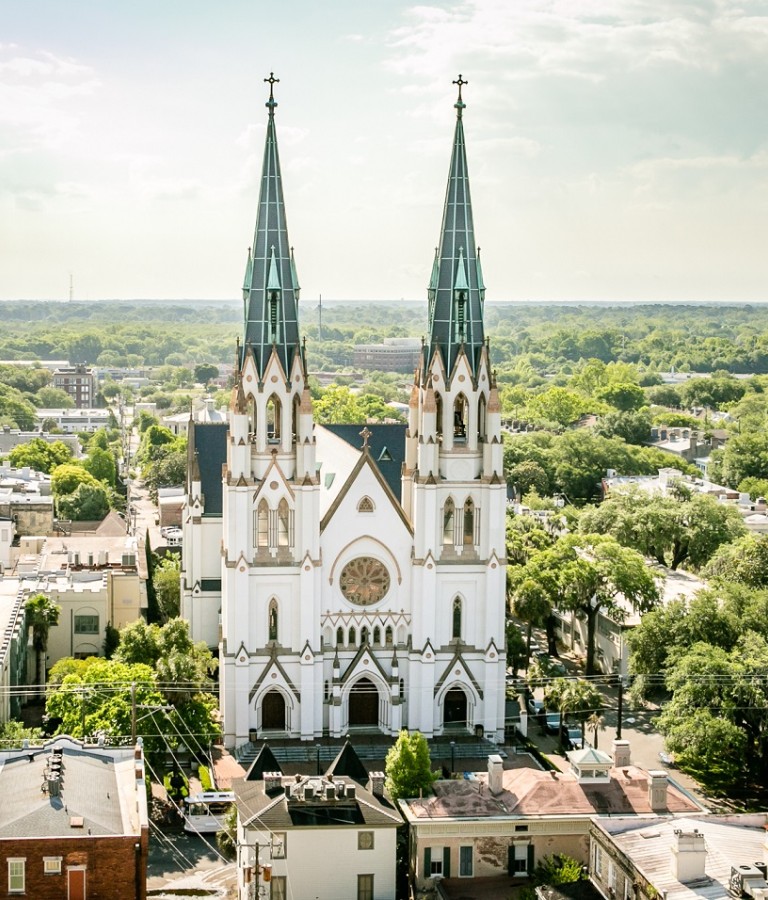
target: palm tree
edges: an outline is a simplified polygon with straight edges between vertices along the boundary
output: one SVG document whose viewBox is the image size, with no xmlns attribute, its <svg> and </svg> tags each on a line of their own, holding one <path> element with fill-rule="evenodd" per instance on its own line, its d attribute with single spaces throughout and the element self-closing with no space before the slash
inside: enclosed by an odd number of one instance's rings
<svg viewBox="0 0 768 900">
<path fill-rule="evenodd" d="M 43 685 L 45 681 L 45 657 L 47 649 L 49 632 L 50 628 L 58 624 L 61 607 L 44 594 L 40 593 L 27 599 L 26 604 L 26 618 L 27 626 L 32 628 L 32 644 L 36 654 L 36 681 L 38 685 Z"/>
<path fill-rule="evenodd" d="M 591 728 L 593 732 L 593 745 L 595 749 L 598 749 L 598 730 L 605 730 L 605 718 L 600 714 L 599 710 L 595 710 L 586 720 L 587 727 Z"/>
</svg>

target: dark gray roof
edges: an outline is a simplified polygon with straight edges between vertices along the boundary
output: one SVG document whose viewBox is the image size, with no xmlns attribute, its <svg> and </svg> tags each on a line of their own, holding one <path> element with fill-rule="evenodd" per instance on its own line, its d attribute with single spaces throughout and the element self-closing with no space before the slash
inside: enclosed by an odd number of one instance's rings
<svg viewBox="0 0 768 900">
<path fill-rule="evenodd" d="M 428 293 L 429 301 L 429 342 L 426 350 L 428 362 L 437 348 L 441 351 L 446 370 L 450 374 L 460 349 L 463 345 L 474 374 L 484 340 L 483 315 L 484 287 L 474 229 L 462 117 L 464 105 L 460 97 L 456 107 L 458 111 L 440 236 Z"/>
<path fill-rule="evenodd" d="M 228 434 L 228 423 L 213 423 L 195 424 L 190 430 L 192 445 L 192 451 L 197 453 L 197 457 L 205 503 L 204 516 L 221 517 L 223 508 L 222 497 L 222 466 L 226 463 Z"/>
<path fill-rule="evenodd" d="M 370 434 L 368 441 L 370 455 L 390 488 L 399 502 L 401 495 L 401 481 L 402 465 L 405 459 L 405 435 L 407 426 L 403 424 L 370 424 L 365 426 Z M 360 434 L 363 426 L 358 424 L 352 425 L 337 425 L 331 424 L 322 426 L 356 449 L 361 449 L 363 444 Z"/>
<path fill-rule="evenodd" d="M 331 775 L 335 777 L 345 776 L 358 782 L 367 783 L 369 779 L 369 775 L 367 770 L 351 743 L 347 740 L 327 770 L 325 775 Z"/>
<path fill-rule="evenodd" d="M 41 789 L 44 782 L 46 761 L 51 755 L 51 750 L 26 753 L 5 763 L 0 770 L 0 792 L 3 798 L 0 808 L 0 838 L 43 837 L 77 837 L 90 834 L 95 835 L 121 835 L 125 833 L 121 812 L 118 784 L 113 760 L 96 752 L 64 748 L 60 796 L 52 797 Z M 70 823 L 71 817 L 83 817 L 83 826 L 74 828 Z"/>
<path fill-rule="evenodd" d="M 274 830 L 285 830 L 292 827 L 304 827 L 383 826 L 396 827 L 402 823 L 402 818 L 397 810 L 384 798 L 376 797 L 357 783 L 348 778 L 334 776 L 333 781 L 354 784 L 356 797 L 328 800 L 317 796 L 312 800 L 287 799 L 284 790 L 265 792 L 263 781 L 248 781 L 244 778 L 233 780 L 232 785 L 240 817 L 245 824 L 253 821 L 253 827 Z M 311 784 L 321 781 L 317 776 L 303 776 L 298 783 L 291 777 L 284 777 L 283 784 Z"/>
<path fill-rule="evenodd" d="M 282 773 L 282 769 L 273 753 L 266 742 L 265 742 L 254 760 L 247 771 L 245 777 L 245 781 L 257 781 L 263 779 L 264 772 L 273 773 Z"/>
<path fill-rule="evenodd" d="M 275 125 L 274 109 L 277 105 L 271 94 L 267 106 L 269 111 L 256 225 L 252 250 L 249 254 L 243 286 L 245 310 L 243 355 L 251 348 L 254 354 L 258 371 L 261 376 L 274 346 L 287 375 L 299 344 L 297 305 L 299 288 L 294 268 L 292 249 L 289 243 Z"/>
</svg>

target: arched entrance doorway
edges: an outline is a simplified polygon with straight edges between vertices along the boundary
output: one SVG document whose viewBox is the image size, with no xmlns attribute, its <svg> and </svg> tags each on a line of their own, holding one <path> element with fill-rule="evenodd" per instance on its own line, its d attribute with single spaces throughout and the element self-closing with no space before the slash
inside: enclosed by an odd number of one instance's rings
<svg viewBox="0 0 768 900">
<path fill-rule="evenodd" d="M 443 721 L 444 726 L 455 728 L 467 728 L 467 696 L 464 690 L 458 687 L 449 690 L 445 696 L 444 702 Z"/>
<path fill-rule="evenodd" d="M 378 690 L 372 681 L 367 678 L 362 678 L 352 687 L 349 697 L 349 726 L 378 726 Z"/>
<path fill-rule="evenodd" d="M 271 690 L 264 697 L 262 703 L 262 728 L 272 730 L 286 730 L 286 706 L 284 697 L 279 691 Z"/>
</svg>

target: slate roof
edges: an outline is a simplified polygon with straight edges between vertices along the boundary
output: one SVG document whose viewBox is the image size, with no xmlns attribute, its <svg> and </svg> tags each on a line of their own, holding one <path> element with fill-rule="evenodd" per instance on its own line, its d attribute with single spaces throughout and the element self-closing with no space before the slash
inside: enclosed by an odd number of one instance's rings
<svg viewBox="0 0 768 900">
<path fill-rule="evenodd" d="M 222 467 L 226 462 L 228 434 L 228 423 L 195 423 L 191 429 L 192 451 L 196 452 L 205 502 L 204 514 L 207 518 L 221 516 L 223 507 L 222 496 Z"/>
<path fill-rule="evenodd" d="M 280 831 L 295 827 L 341 827 L 348 826 L 397 827 L 403 823 L 399 813 L 386 799 L 377 797 L 349 778 L 333 776 L 333 783 L 355 786 L 355 797 L 349 797 L 327 800 L 322 796 L 321 787 L 329 780 L 315 776 L 284 776 L 281 780 L 281 785 L 294 785 L 300 795 L 306 786 L 316 787 L 315 798 L 311 800 L 302 800 L 297 797 L 287 798 L 283 787 L 266 793 L 264 789 L 264 781 L 233 780 L 232 786 L 241 820 L 252 827 Z"/>
<path fill-rule="evenodd" d="M 0 806 L 0 838 L 63 837 L 81 837 L 85 835 L 121 835 L 134 832 L 125 828 L 121 811 L 118 780 L 114 760 L 95 751 L 73 749 L 64 747 L 60 796 L 52 797 L 40 788 L 44 782 L 46 761 L 51 755 L 51 750 L 31 750 L 5 762 L 0 769 L 0 790 L 3 800 Z M 70 824 L 72 817 L 83 817 L 82 827 L 74 827 Z"/>
<path fill-rule="evenodd" d="M 245 776 L 245 781 L 255 781 L 262 780 L 265 772 L 274 773 L 282 773 L 283 771 L 273 753 L 266 742 L 265 742 L 248 769 Z"/>
<path fill-rule="evenodd" d="M 363 442 L 360 433 L 365 426 L 370 433 L 368 444 L 371 458 L 376 464 L 384 479 L 398 500 L 401 495 L 401 477 L 402 465 L 405 460 L 405 435 L 407 426 L 402 424 L 337 425 L 329 424 L 322 426 L 357 450 L 361 450 Z"/>
<path fill-rule="evenodd" d="M 369 778 L 369 773 L 359 757 L 351 743 L 347 740 L 327 770 L 325 775 L 337 777 L 345 776 L 353 780 L 364 784 L 368 782 Z"/>
</svg>

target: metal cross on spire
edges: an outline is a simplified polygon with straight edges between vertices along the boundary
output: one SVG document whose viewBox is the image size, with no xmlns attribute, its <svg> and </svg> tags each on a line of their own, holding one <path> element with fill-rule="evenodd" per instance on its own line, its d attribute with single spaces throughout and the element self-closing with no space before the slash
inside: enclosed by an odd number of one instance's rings
<svg viewBox="0 0 768 900">
<path fill-rule="evenodd" d="M 274 77 L 274 73 L 270 72 L 269 78 L 264 78 L 264 82 L 269 83 L 270 85 L 270 92 L 269 99 L 265 105 L 269 108 L 271 115 L 277 104 L 274 98 L 273 87 L 275 83 L 279 83 L 280 79 Z"/>
<path fill-rule="evenodd" d="M 363 448 L 364 450 L 368 448 L 368 443 L 370 436 L 371 438 L 372 432 L 366 427 L 359 433 L 363 440 Z"/>
<path fill-rule="evenodd" d="M 458 116 L 460 117 L 463 109 L 466 105 L 462 99 L 462 87 L 468 83 L 468 81 L 463 79 L 461 74 L 459 74 L 458 79 L 453 81 L 452 83 L 458 86 L 458 99 L 455 105 L 458 111 Z"/>
</svg>

